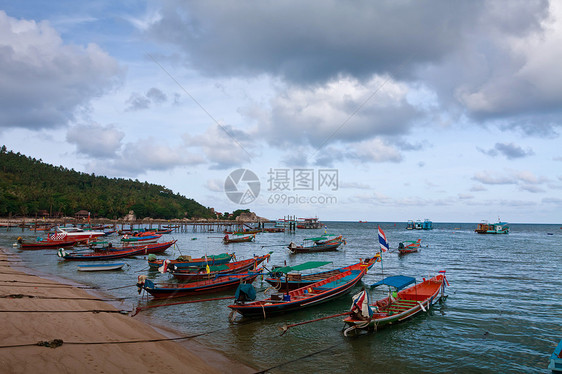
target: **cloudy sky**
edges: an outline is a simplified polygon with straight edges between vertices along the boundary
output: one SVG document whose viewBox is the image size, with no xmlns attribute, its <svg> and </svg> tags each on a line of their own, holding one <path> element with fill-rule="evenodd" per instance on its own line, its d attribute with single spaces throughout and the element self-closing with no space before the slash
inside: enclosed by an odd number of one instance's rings
<svg viewBox="0 0 562 374">
<path fill-rule="evenodd" d="M 222 212 L 248 208 L 271 219 L 292 215 L 333 220 L 403 221 L 428 218 L 436 222 L 477 222 L 481 220 L 517 222 L 562 223 L 562 75 L 562 3 L 553 1 L 346 1 L 135 1 L 1 1 L 0 9 L 0 143 L 14 151 L 84 172 L 156 182 Z M 236 169 L 247 169 L 253 173 L 233 173 Z"/>
</svg>

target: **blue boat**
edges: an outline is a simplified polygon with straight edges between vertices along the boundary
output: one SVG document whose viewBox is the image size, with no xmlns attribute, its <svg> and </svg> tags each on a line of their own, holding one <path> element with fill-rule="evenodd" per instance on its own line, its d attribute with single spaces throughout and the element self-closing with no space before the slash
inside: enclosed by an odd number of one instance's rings
<svg viewBox="0 0 562 374">
<path fill-rule="evenodd" d="M 562 340 L 561 340 L 555 349 L 550 358 L 550 363 L 548 367 L 552 372 L 553 374 L 557 374 L 562 373 Z"/>
<path fill-rule="evenodd" d="M 407 223 L 406 229 L 411 230 L 433 230 L 432 221 L 428 219 L 423 220 L 425 221 L 418 220 L 414 222 L 413 220 L 409 220 Z"/>
</svg>

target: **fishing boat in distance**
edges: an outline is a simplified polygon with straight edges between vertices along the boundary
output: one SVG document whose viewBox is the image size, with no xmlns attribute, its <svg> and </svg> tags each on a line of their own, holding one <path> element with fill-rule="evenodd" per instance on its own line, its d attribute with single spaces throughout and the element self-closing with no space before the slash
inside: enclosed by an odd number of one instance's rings
<svg viewBox="0 0 562 374">
<path fill-rule="evenodd" d="M 151 232 L 147 231 L 148 232 L 141 232 L 130 235 L 126 234 L 121 239 L 122 242 L 127 243 L 133 243 L 131 244 L 141 243 L 145 244 L 146 243 L 156 243 L 158 240 L 162 235 L 163 234 L 156 234 L 155 232 Z"/>
<path fill-rule="evenodd" d="M 323 227 L 323 225 L 319 220 L 318 218 L 299 218 L 297 222 L 297 226 L 295 226 L 299 229 L 319 229 Z"/>
<path fill-rule="evenodd" d="M 228 235 L 230 234 L 225 235 L 223 239 L 223 243 L 226 244 L 235 243 L 250 242 L 255 240 L 255 235 L 257 234 L 252 234 L 244 235 L 240 234 L 236 234 Z"/>
<path fill-rule="evenodd" d="M 299 253 L 310 253 L 332 251 L 336 251 L 341 244 L 346 244 L 345 238 L 343 239 L 342 235 L 337 236 L 333 235 L 323 235 L 323 236 L 311 238 L 305 238 L 302 245 L 298 245 L 292 241 L 287 247 L 292 254 Z"/>
<path fill-rule="evenodd" d="M 345 337 L 357 330 L 367 330 L 376 331 L 383 326 L 390 325 L 400 322 L 412 317 L 421 311 L 427 312 L 431 306 L 444 296 L 445 285 L 448 285 L 444 271 L 440 271 L 439 274 L 418 284 L 405 289 L 409 285 L 415 283 L 415 278 L 400 275 L 388 277 L 370 286 L 375 287 L 386 284 L 389 288 L 388 296 L 371 304 L 366 289 L 353 297 L 353 302 L 349 316 L 343 320 L 349 326 L 344 332 Z"/>
<path fill-rule="evenodd" d="M 404 255 L 410 253 L 418 252 L 419 249 L 421 244 L 421 239 L 416 240 L 418 241 L 408 241 L 400 242 L 398 246 L 398 251 L 400 255 Z"/>
<path fill-rule="evenodd" d="M 414 222 L 413 220 L 409 220 L 407 223 L 406 229 L 409 230 L 432 230 L 433 228 L 432 221 L 428 219 L 423 220 L 425 221 L 418 220 Z"/>
<path fill-rule="evenodd" d="M 475 230 L 476 233 L 481 234 L 509 234 L 509 227 L 507 222 L 502 222 L 498 219 L 498 223 L 489 224 L 488 221 L 483 220 L 482 222 L 478 224 L 477 228 Z"/>
</svg>

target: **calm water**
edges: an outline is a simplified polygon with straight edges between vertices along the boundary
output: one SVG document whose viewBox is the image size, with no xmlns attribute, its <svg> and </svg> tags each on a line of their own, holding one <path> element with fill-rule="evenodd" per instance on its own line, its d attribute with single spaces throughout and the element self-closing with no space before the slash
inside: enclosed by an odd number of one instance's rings
<svg viewBox="0 0 562 374">
<path fill-rule="evenodd" d="M 509 235 L 477 235 L 473 231 L 477 224 L 435 224 L 432 231 L 407 231 L 404 223 L 381 223 L 393 248 L 402 240 L 422 239 L 422 251 L 401 257 L 394 252 L 384 254 L 382 269 L 379 264 L 364 277 L 364 284 L 371 284 L 387 275 L 404 274 L 420 279 L 445 269 L 451 286 L 447 290 L 449 297 L 430 312 L 398 325 L 376 332 L 345 339 L 340 317 L 290 329 L 283 337 L 277 328 L 286 323 L 294 323 L 346 311 L 350 305 L 351 295 L 311 309 L 265 320 L 229 322 L 228 300 L 156 308 L 143 313 L 175 329 L 181 334 L 207 333 L 196 341 L 261 370 L 270 369 L 272 373 L 362 372 L 390 372 L 413 373 L 423 372 L 504 373 L 546 373 L 549 357 L 562 335 L 562 225 L 513 224 Z M 299 263 L 312 260 L 333 261 L 326 268 L 350 264 L 378 251 L 376 224 L 332 222 L 328 224 L 330 233 L 341 233 L 347 238 L 347 246 L 338 252 L 290 255 L 285 248 L 277 245 L 320 234 L 323 230 L 300 230 L 295 234 L 258 234 L 255 243 L 222 244 L 220 234 L 204 233 L 173 233 L 165 237 L 177 239 L 181 253 L 196 256 L 235 251 L 238 259 L 273 251 L 272 260 L 265 266 Z M 130 266 L 123 271 L 108 273 L 83 273 L 77 271 L 77 263 L 60 261 L 54 250 L 22 251 L 11 247 L 19 235 L 31 239 L 36 235 L 32 232 L 0 230 L 0 245 L 18 253 L 29 267 L 104 289 L 133 285 L 140 274 L 146 274 L 158 281 L 166 281 L 170 276 L 148 272 L 145 258 L 124 259 Z M 126 298 L 125 308 L 146 304 L 133 286 L 107 291 L 113 295 Z M 180 254 L 177 248 L 167 250 L 167 257 L 174 258 Z M 253 285 L 258 289 L 264 290 L 268 285 L 259 279 Z M 383 290 L 373 290 L 370 295 L 377 300 Z"/>
</svg>

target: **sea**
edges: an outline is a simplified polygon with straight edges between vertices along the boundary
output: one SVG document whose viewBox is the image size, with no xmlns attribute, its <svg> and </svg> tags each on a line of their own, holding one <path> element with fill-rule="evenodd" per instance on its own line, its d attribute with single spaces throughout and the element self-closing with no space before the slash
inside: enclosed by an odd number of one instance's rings
<svg viewBox="0 0 562 374">
<path fill-rule="evenodd" d="M 295 233 L 265 233 L 256 235 L 255 243 L 222 244 L 222 233 L 176 232 L 164 235 L 165 240 L 178 239 L 177 245 L 158 257 L 174 259 L 181 254 L 196 257 L 234 251 L 238 260 L 272 252 L 271 259 L 265 266 L 295 265 L 307 261 L 331 261 L 318 271 L 352 264 L 379 251 L 377 227 L 382 227 L 392 248 L 382 255 L 382 262 L 375 265 L 351 293 L 330 302 L 293 313 L 263 319 L 229 319 L 231 299 L 159 307 L 142 311 L 144 316 L 185 336 L 198 335 L 194 341 L 263 372 L 278 373 L 546 373 L 550 355 L 562 337 L 562 226 L 549 224 L 511 224 L 509 235 L 481 235 L 475 233 L 476 223 L 433 223 L 434 229 L 428 231 L 406 230 L 406 222 L 325 222 L 328 234 L 342 234 L 347 243 L 337 251 L 311 254 L 290 254 L 286 247 L 291 241 L 300 244 L 306 238 L 323 234 L 325 229 L 299 230 Z M 428 311 L 407 321 L 373 332 L 344 337 L 342 316 L 291 328 L 282 336 L 280 328 L 286 325 L 338 314 L 349 310 L 353 294 L 387 276 L 400 275 L 415 277 L 418 281 L 432 276 L 444 269 L 450 286 L 445 289 L 447 297 Z M 18 236 L 32 241 L 39 233 L 27 230 L 1 228 L 0 246 L 18 254 L 25 265 L 41 272 L 97 288 L 124 301 L 120 307 L 131 311 L 138 306 L 155 305 L 145 294 L 139 294 L 135 285 L 139 275 L 145 275 L 157 282 L 175 281 L 170 275 L 149 271 L 145 256 L 120 260 L 128 265 L 121 271 L 89 273 L 77 271 L 77 262 L 64 261 L 56 255 L 56 250 L 22 251 L 12 246 Z M 401 256 L 395 250 L 399 242 L 421 239 L 421 251 Z M 259 298 L 270 291 L 267 283 L 259 277 L 254 283 Z M 373 300 L 385 297 L 387 291 L 379 288 L 368 289 Z M 198 298 L 227 296 L 235 294 L 231 291 Z M 118 244 L 119 238 L 114 234 L 108 238 Z M 173 302 L 195 299 L 181 298 Z"/>
</svg>

